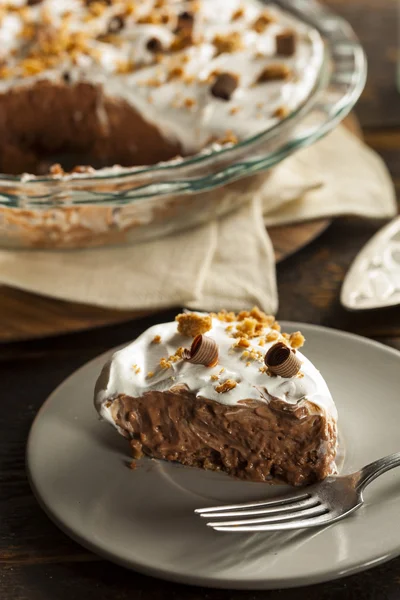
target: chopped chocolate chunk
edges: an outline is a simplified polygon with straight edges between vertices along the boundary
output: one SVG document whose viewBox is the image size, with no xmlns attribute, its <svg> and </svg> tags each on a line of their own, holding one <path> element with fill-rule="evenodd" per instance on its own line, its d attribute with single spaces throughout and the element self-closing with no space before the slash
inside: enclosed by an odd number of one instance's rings
<svg viewBox="0 0 400 600">
<path fill-rule="evenodd" d="M 71 76 L 69 72 L 67 71 L 65 71 L 62 76 L 64 81 L 66 84 L 70 84 L 71 82 Z"/>
<path fill-rule="evenodd" d="M 230 73 L 221 73 L 217 78 L 215 82 L 211 88 L 212 95 L 218 98 L 228 101 L 231 99 L 233 93 L 239 85 L 239 78 L 237 75 Z"/>
<path fill-rule="evenodd" d="M 284 64 L 272 64 L 264 68 L 257 79 L 257 83 L 263 83 L 271 81 L 281 80 L 286 79 L 290 76 L 291 72 L 288 66 Z"/>
<path fill-rule="evenodd" d="M 29 6 L 33 6 L 41 3 L 43 1 L 41 0 L 28 0 L 27 5 Z"/>
<path fill-rule="evenodd" d="M 115 34 L 119 32 L 123 29 L 125 25 L 125 21 L 122 15 L 114 15 L 110 20 L 108 26 L 108 33 L 113 34 Z"/>
<path fill-rule="evenodd" d="M 176 32 L 186 31 L 188 30 L 192 30 L 194 25 L 194 16 L 191 12 L 186 11 L 181 13 L 178 16 L 178 22 Z"/>
<path fill-rule="evenodd" d="M 161 42 L 158 38 L 154 37 L 153 37 L 148 40 L 148 41 L 146 45 L 147 49 L 151 52 L 154 53 L 158 53 L 162 51 L 163 47 Z"/>
<path fill-rule="evenodd" d="M 288 29 L 276 35 L 276 51 L 278 55 L 285 56 L 290 56 L 294 55 L 296 48 L 296 36 L 294 31 Z"/>
</svg>

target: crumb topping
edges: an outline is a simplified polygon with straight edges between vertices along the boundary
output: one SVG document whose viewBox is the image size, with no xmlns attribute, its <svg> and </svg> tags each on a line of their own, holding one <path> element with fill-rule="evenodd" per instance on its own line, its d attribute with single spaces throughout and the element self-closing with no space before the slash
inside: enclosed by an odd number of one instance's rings
<svg viewBox="0 0 400 600">
<path fill-rule="evenodd" d="M 214 388 L 219 393 L 225 393 L 230 391 L 236 387 L 237 386 L 237 382 L 236 381 L 231 379 L 227 379 L 222 383 Z"/>
<path fill-rule="evenodd" d="M 184 313 L 177 315 L 176 320 L 178 323 L 178 332 L 186 336 L 195 338 L 198 335 L 204 334 L 212 328 L 212 319 L 211 315 L 202 315 L 195 313 Z"/>
<path fill-rule="evenodd" d="M 305 339 L 301 332 L 298 331 L 291 334 L 290 333 L 289 341 L 290 345 L 293 349 L 297 349 L 301 348 L 304 344 L 305 343 Z"/>
</svg>

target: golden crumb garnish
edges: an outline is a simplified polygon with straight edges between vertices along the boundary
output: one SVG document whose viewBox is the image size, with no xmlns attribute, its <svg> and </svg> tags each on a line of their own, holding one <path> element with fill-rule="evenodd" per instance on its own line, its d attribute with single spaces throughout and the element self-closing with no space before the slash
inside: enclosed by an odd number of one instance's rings
<svg viewBox="0 0 400 600">
<path fill-rule="evenodd" d="M 135 69 L 135 64 L 131 61 L 126 61 L 119 61 L 117 64 L 117 68 L 116 70 L 118 74 L 125 74 L 132 73 Z M 159 82 L 157 80 L 153 80 L 153 86 L 156 88 Z"/>
<path fill-rule="evenodd" d="M 275 321 L 271 326 L 272 329 L 280 332 L 281 331 L 281 327 L 278 321 Z"/>
<path fill-rule="evenodd" d="M 230 112 L 231 115 L 235 115 L 236 114 L 240 111 L 240 107 L 235 106 L 235 107 L 230 108 L 229 112 Z"/>
<path fill-rule="evenodd" d="M 279 332 L 274 330 L 267 334 L 265 338 L 267 343 L 271 342 L 276 341 L 280 336 Z"/>
<path fill-rule="evenodd" d="M 57 176 L 58 175 L 64 175 L 65 173 L 62 167 L 59 163 L 55 163 L 57 164 L 53 164 L 50 168 L 50 174 L 53 175 Z"/>
<path fill-rule="evenodd" d="M 184 105 L 185 107 L 190 109 L 195 107 L 196 105 L 197 104 L 195 99 L 191 98 L 186 98 L 184 101 Z"/>
<path fill-rule="evenodd" d="M 266 10 L 259 16 L 253 24 L 252 29 L 256 31 L 258 33 L 263 33 L 268 26 L 276 20 L 274 16 L 268 11 Z"/>
<path fill-rule="evenodd" d="M 218 34 L 213 38 L 213 43 L 217 51 L 217 55 L 224 53 L 231 53 L 236 52 L 244 48 L 242 35 L 238 32 L 234 31 L 227 34 Z"/>
<path fill-rule="evenodd" d="M 177 356 L 174 354 L 175 355 L 170 355 L 168 358 L 168 362 L 173 363 L 175 363 L 182 359 L 180 358 L 182 357 Z"/>
<path fill-rule="evenodd" d="M 236 319 L 236 315 L 233 311 L 229 312 L 225 310 L 222 310 L 217 313 L 211 313 L 212 316 L 223 322 L 233 323 Z"/>
<path fill-rule="evenodd" d="M 256 83 L 260 84 L 265 83 L 270 81 L 274 81 L 288 79 L 291 74 L 291 70 L 286 64 L 282 63 L 275 64 L 271 64 L 265 67 L 258 77 Z"/>
<path fill-rule="evenodd" d="M 213 381 L 218 381 L 219 377 L 219 376 L 215 374 L 213 375 L 209 378 Z"/>
<path fill-rule="evenodd" d="M 183 355 L 185 349 L 183 347 L 179 347 L 176 351 L 174 355 L 175 356 L 182 359 Z"/>
<path fill-rule="evenodd" d="M 231 130 L 227 130 L 223 136 L 215 140 L 218 144 L 222 145 L 231 144 L 237 144 L 238 142 L 238 137 Z"/>
<path fill-rule="evenodd" d="M 155 373 L 152 371 L 150 371 L 148 372 L 146 377 L 149 379 L 153 378 Z"/>
<path fill-rule="evenodd" d="M 257 320 L 252 317 L 246 317 L 236 327 L 237 331 L 247 335 L 247 336 L 252 337 L 254 336 L 256 330 Z"/>
<path fill-rule="evenodd" d="M 248 367 L 251 365 L 251 362 L 248 361 L 248 363 L 247 361 L 245 366 Z"/>
<path fill-rule="evenodd" d="M 280 106 L 274 111 L 273 116 L 277 118 L 282 119 L 286 117 L 289 113 L 289 111 L 288 107 L 284 106 Z"/>
<path fill-rule="evenodd" d="M 304 373 L 300 372 L 297 374 L 297 378 L 304 378 Z"/>
<path fill-rule="evenodd" d="M 244 7 L 240 7 L 233 13 L 232 18 L 233 21 L 237 20 L 241 18 L 245 15 L 245 12 Z"/>
<path fill-rule="evenodd" d="M 291 333 L 289 338 L 289 342 L 292 348 L 295 349 L 301 348 L 304 344 L 305 343 L 305 339 L 303 335 L 302 335 L 300 331 L 296 331 L 298 332 Z"/>
<path fill-rule="evenodd" d="M 225 331 L 229 333 L 230 332 L 233 330 L 233 326 L 231 325 L 230 325 L 226 327 L 225 330 Z"/>
<path fill-rule="evenodd" d="M 181 68 L 183 67 L 174 67 L 168 72 L 167 81 L 171 81 L 173 80 L 182 78 L 184 75 L 184 70 Z"/>
<path fill-rule="evenodd" d="M 236 344 L 235 343 L 235 347 L 247 348 L 250 346 L 250 342 L 245 338 L 240 338 Z"/>
<path fill-rule="evenodd" d="M 6 79 L 11 77 L 12 75 L 12 70 L 5 66 L 1 66 L 3 67 L 0 67 L 0 79 Z"/>
<path fill-rule="evenodd" d="M 98 1 L 93 1 L 95 2 L 90 2 L 88 6 L 89 10 L 93 15 L 97 17 L 102 15 L 106 8 L 106 4 L 102 2 Z"/>
<path fill-rule="evenodd" d="M 160 344 L 162 340 L 161 336 L 159 335 L 155 335 L 152 341 L 152 343 L 156 344 Z"/>
<path fill-rule="evenodd" d="M 178 323 L 178 332 L 183 335 L 194 338 L 199 335 L 201 335 L 211 330 L 212 326 L 212 318 L 210 314 L 203 315 L 191 312 L 192 313 L 184 313 L 177 315 L 175 319 Z"/>
<path fill-rule="evenodd" d="M 233 389 L 237 386 L 237 382 L 231 379 L 228 379 L 214 388 L 219 393 L 225 393 Z"/>
<path fill-rule="evenodd" d="M 259 342 L 258 343 L 259 346 L 264 346 L 266 342 L 266 339 L 264 338 L 260 338 Z"/>
<path fill-rule="evenodd" d="M 38 74 L 46 69 L 46 65 L 44 61 L 38 58 L 27 58 L 21 62 L 21 66 L 23 75 L 27 76 L 32 76 Z"/>
<path fill-rule="evenodd" d="M 160 367 L 164 369 L 168 369 L 171 368 L 172 365 L 170 361 L 163 357 L 163 358 L 160 359 L 159 363 Z"/>
<path fill-rule="evenodd" d="M 242 321 L 245 319 L 250 317 L 256 320 L 256 321 L 265 325 L 271 325 L 275 321 L 275 317 L 268 315 L 256 306 L 255 306 L 249 311 L 245 310 L 240 312 L 237 316 L 237 321 Z"/>
<path fill-rule="evenodd" d="M 133 364 L 132 366 L 132 370 L 136 373 L 134 374 L 139 374 L 141 372 L 141 368 L 136 364 Z"/>
<path fill-rule="evenodd" d="M 223 367 L 222 367 L 219 372 L 219 374 L 220 374 L 224 373 L 226 369 Z"/>
<path fill-rule="evenodd" d="M 285 340 L 289 340 L 290 339 L 290 335 L 287 333 L 283 333 L 281 334 L 282 336 Z"/>
<path fill-rule="evenodd" d="M 193 75 L 185 75 L 183 78 L 184 83 L 188 85 L 189 85 L 193 83 L 196 81 L 196 77 Z"/>
<path fill-rule="evenodd" d="M 250 357 L 250 352 L 246 350 L 242 352 L 241 357 L 242 359 L 246 359 Z"/>
</svg>

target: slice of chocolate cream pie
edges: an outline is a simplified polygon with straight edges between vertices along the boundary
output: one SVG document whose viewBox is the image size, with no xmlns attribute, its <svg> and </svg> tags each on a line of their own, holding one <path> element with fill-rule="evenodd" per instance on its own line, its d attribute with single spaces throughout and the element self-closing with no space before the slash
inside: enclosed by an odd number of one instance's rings
<svg viewBox="0 0 400 600">
<path fill-rule="evenodd" d="M 299 350 L 305 340 L 300 332 L 289 334 L 282 333 L 276 319 L 255 308 L 238 314 L 223 311 L 217 314 L 187 313 L 178 315 L 175 322 L 160 324 L 149 329 L 125 349 L 118 351 L 104 367 L 96 385 L 95 404 L 99 414 L 129 440 L 135 460 L 144 455 L 206 469 L 219 470 L 242 479 L 264 482 L 286 482 L 293 485 L 304 485 L 323 479 L 336 471 L 335 459 L 337 447 L 337 411 L 329 390 L 321 374 Z"/>
</svg>

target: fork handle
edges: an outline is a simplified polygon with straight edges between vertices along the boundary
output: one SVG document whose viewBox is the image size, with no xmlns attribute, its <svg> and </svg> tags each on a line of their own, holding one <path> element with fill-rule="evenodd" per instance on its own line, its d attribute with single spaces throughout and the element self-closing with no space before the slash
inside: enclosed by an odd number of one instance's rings
<svg viewBox="0 0 400 600">
<path fill-rule="evenodd" d="M 389 456 L 382 458 L 371 463 L 360 470 L 358 474 L 359 478 L 356 485 L 357 489 L 361 492 L 368 485 L 374 480 L 381 475 L 394 468 L 400 466 L 400 452 L 389 455 Z"/>
</svg>

